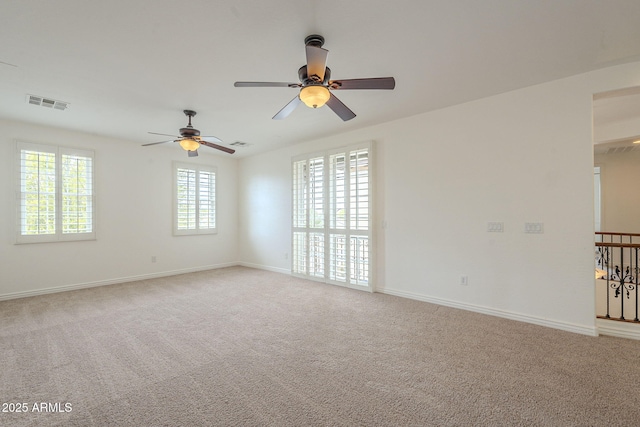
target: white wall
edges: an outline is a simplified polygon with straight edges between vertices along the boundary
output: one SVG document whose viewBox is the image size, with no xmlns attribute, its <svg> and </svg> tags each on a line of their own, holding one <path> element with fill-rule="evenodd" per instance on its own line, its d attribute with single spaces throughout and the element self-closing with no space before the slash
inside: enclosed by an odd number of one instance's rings
<svg viewBox="0 0 640 427">
<path fill-rule="evenodd" d="M 289 154 L 284 154 L 281 149 L 260 155 L 239 160 L 239 205 L 242 207 L 239 212 L 239 234 L 243 252 L 239 259 L 249 266 L 287 273 L 290 269 L 289 262 L 291 246 L 291 162 Z"/>
<path fill-rule="evenodd" d="M 594 128 L 594 141 L 599 142 L 606 142 L 629 138 L 640 135 L 640 117 L 617 121 L 605 125 L 601 125 Z"/>
<path fill-rule="evenodd" d="M 0 121 L 0 201 L 0 298 L 27 295 L 59 287 L 69 288 L 123 281 L 236 264 L 237 260 L 237 160 L 223 155 L 210 155 L 204 149 L 198 158 L 189 159 L 178 146 L 142 147 L 135 143 L 11 121 Z M 96 154 L 97 241 L 15 245 L 15 143 L 18 139 L 23 141 L 92 149 Z M 172 237 L 172 160 L 207 164 L 217 166 L 217 207 L 218 235 Z M 156 256 L 157 262 L 151 263 L 151 256 Z"/>
<path fill-rule="evenodd" d="M 640 84 L 640 62 L 593 72 L 323 139 L 240 160 L 240 226 L 239 231 L 240 259 L 244 264 L 285 271 L 290 269 L 290 261 L 282 255 L 290 250 L 290 158 L 298 154 L 368 140 L 376 141 L 377 156 L 376 224 L 378 265 L 376 290 L 590 334 L 596 333 L 594 315 L 592 94 Z M 544 222 L 544 234 L 524 234 L 524 222 Z M 487 233 L 487 222 L 504 221 L 505 233 Z M 458 285 L 462 274 L 469 276 L 469 286 Z M 383 219 L 389 228 L 381 229 Z"/>
<path fill-rule="evenodd" d="M 632 151 L 627 153 L 607 154 L 595 154 L 595 164 L 601 168 L 602 227 L 602 231 L 632 233 L 640 233 L 640 192 L 637 191 L 637 187 L 640 182 L 640 151 Z"/>
<path fill-rule="evenodd" d="M 218 235 L 172 237 L 171 232 L 171 161 L 187 159 L 176 147 L 139 147 L 136 143 L 8 121 L 0 121 L 0 270 L 0 297 L 23 295 L 41 290 L 107 283 L 241 263 L 279 271 L 289 271 L 291 213 L 290 160 L 297 154 L 369 140 L 376 141 L 377 182 L 375 219 L 378 291 L 445 304 L 584 333 L 595 333 L 593 261 L 593 161 L 591 118 L 593 93 L 640 85 L 640 62 L 601 70 L 319 140 L 312 141 L 239 160 L 205 153 L 194 160 L 218 166 Z M 94 149 L 96 153 L 98 236 L 97 241 L 14 245 L 14 143 L 15 139 Z M 544 222 L 544 235 L 524 234 L 524 222 Z M 488 221 L 504 221 L 505 233 L 487 233 Z M 458 286 L 460 274 L 469 276 L 469 286 Z"/>
</svg>

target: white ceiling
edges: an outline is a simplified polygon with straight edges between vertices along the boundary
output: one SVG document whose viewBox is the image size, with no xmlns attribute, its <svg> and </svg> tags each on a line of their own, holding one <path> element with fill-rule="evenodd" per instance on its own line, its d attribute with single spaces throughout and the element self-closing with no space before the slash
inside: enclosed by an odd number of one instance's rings
<svg viewBox="0 0 640 427">
<path fill-rule="evenodd" d="M 640 60 L 640 0 L 349 0 L 190 0 L 117 0 L 103 1 L 71 0 L 25 0 L 3 2 L 0 24 L 0 117 L 131 140 L 132 145 L 159 141 L 147 131 L 174 134 L 187 123 L 182 109 L 197 110 L 193 123 L 205 135 L 219 136 L 226 145 L 239 140 L 253 145 L 239 149 L 234 156 L 242 156 L 408 116 L 616 64 Z M 333 79 L 395 76 L 395 91 L 341 91 L 335 93 L 358 117 L 343 123 L 327 106 L 315 111 L 300 105 L 286 120 L 276 121 L 270 118 L 298 93 L 292 88 L 234 88 L 236 80 L 297 82 L 297 69 L 305 63 L 304 37 L 312 33 L 323 34 Z M 59 111 L 27 104 L 27 93 L 71 103 L 67 111 Z"/>
</svg>

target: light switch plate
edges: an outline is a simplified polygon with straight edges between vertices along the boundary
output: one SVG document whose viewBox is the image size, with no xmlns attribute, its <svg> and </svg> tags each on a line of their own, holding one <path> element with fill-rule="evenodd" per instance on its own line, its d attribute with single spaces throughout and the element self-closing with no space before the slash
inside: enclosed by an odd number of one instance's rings
<svg viewBox="0 0 640 427">
<path fill-rule="evenodd" d="M 544 228 L 543 223 L 525 223 L 524 233 L 535 234 L 543 234 L 544 232 Z"/>
<path fill-rule="evenodd" d="M 504 230 L 504 223 L 502 222 L 489 222 L 488 224 L 487 231 L 490 232 L 503 232 Z"/>
</svg>

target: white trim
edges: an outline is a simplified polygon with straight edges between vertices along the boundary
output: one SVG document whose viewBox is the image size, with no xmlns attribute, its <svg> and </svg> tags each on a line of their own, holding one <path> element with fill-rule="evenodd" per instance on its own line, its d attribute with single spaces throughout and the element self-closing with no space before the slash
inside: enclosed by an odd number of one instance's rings
<svg viewBox="0 0 640 427">
<path fill-rule="evenodd" d="M 298 161 L 300 161 L 312 159 L 321 157 L 325 157 L 327 151 L 314 151 L 316 152 L 304 153 L 306 154 L 301 154 L 294 156 L 290 159 L 292 164 Z"/>
<path fill-rule="evenodd" d="M 194 164 L 177 161 L 173 161 L 172 172 L 173 188 L 172 199 L 173 207 L 172 211 L 173 213 L 172 224 L 173 236 L 204 235 L 218 233 L 217 224 L 218 224 L 217 199 L 218 177 L 216 166 Z M 191 229 L 178 229 L 178 170 L 182 169 L 195 172 L 195 182 L 196 186 L 195 197 L 195 228 Z M 200 205 L 200 174 L 204 172 L 213 174 L 214 183 L 213 188 L 213 196 L 214 228 L 200 228 L 200 217 L 199 213 Z"/>
<path fill-rule="evenodd" d="M 596 326 L 599 333 L 603 335 L 639 340 L 640 340 L 640 324 L 618 321 L 602 319 L 596 319 Z"/>
<path fill-rule="evenodd" d="M 144 274 L 96 281 L 40 289 L 28 291 L 17 292 L 5 294 L 0 294 L 0 301 L 14 299 L 36 296 L 69 291 L 96 287 L 115 284 L 125 283 L 157 278 L 209 270 L 238 266 L 238 263 L 234 262 L 197 267 L 153 273 Z"/>
<path fill-rule="evenodd" d="M 594 336 L 598 336 L 598 328 L 594 326 L 592 327 L 565 322 L 555 321 L 534 316 L 526 315 L 509 311 L 490 308 L 473 304 L 463 303 L 446 299 L 428 296 L 390 289 L 377 289 L 377 292 L 431 303 L 444 306 L 465 310 L 523 322 L 585 335 Z"/>
<path fill-rule="evenodd" d="M 15 145 L 14 187 L 16 194 L 16 205 L 13 210 L 14 214 L 15 233 L 14 244 L 55 243 L 70 241 L 87 241 L 96 240 L 97 217 L 96 194 L 96 155 L 94 150 L 36 143 L 16 140 Z M 23 206 L 22 201 L 23 196 L 22 181 L 23 176 L 22 161 L 22 151 L 34 151 L 40 153 L 48 153 L 54 156 L 55 167 L 54 176 L 55 189 L 54 193 L 55 211 L 55 228 L 53 234 L 22 234 L 24 225 L 23 221 L 24 217 L 22 210 Z M 91 193 L 91 232 L 73 232 L 65 233 L 63 229 L 63 188 L 64 174 L 61 160 L 66 156 L 76 156 L 90 159 Z"/>
<path fill-rule="evenodd" d="M 375 223 L 374 212 L 375 197 L 374 180 L 376 164 L 374 148 L 374 141 L 362 141 L 355 144 L 318 152 L 303 154 L 292 157 L 292 179 L 291 183 L 292 209 L 292 225 L 291 270 L 295 271 L 299 266 L 299 253 L 295 251 L 296 244 L 301 242 L 295 236 L 303 233 L 307 248 L 305 255 L 305 272 L 294 273 L 294 276 L 371 292 L 375 289 L 375 235 L 373 228 Z M 351 175 L 350 168 L 352 155 L 366 150 L 368 167 L 367 180 L 367 229 L 357 229 L 358 225 L 353 226 L 350 210 L 354 200 L 360 200 L 357 195 L 359 187 L 352 195 Z M 333 208 L 331 206 L 332 194 L 331 187 L 335 173 L 332 160 L 335 155 L 344 155 L 344 167 L 345 221 L 344 228 L 338 228 L 332 221 Z M 368 248 L 368 269 L 366 285 L 350 283 L 352 275 L 350 271 L 351 241 L 354 236 L 362 236 L 367 238 Z M 305 196 L 302 188 L 320 188 L 318 179 L 311 182 L 312 174 L 310 164 L 311 160 L 318 160 L 322 167 L 322 194 L 323 228 L 316 228 L 311 222 L 311 214 L 316 206 L 310 204 L 320 201 L 311 196 L 310 189 Z M 331 237 L 337 235 L 344 236 L 345 242 L 346 266 L 346 282 L 331 279 Z M 311 235 L 323 235 L 324 243 L 324 276 L 311 276 L 310 271 L 309 241 Z M 301 210 L 296 202 L 303 200 L 304 225 L 299 222 Z M 297 168 L 300 163 L 305 165 L 305 177 L 301 181 L 300 174 L 301 167 Z"/>
<path fill-rule="evenodd" d="M 604 222 L 604 211 L 602 179 L 603 175 L 602 176 L 603 167 L 597 163 L 594 167 L 594 226 L 596 233 L 605 229 L 603 226 Z M 598 177 L 596 182 L 596 176 Z"/>
<path fill-rule="evenodd" d="M 245 267 L 251 268 L 268 271 L 278 273 L 289 275 L 291 275 L 291 269 L 282 268 L 269 266 L 244 262 L 239 262 L 237 265 Z M 304 279 L 309 279 L 306 277 L 304 277 Z"/>
</svg>

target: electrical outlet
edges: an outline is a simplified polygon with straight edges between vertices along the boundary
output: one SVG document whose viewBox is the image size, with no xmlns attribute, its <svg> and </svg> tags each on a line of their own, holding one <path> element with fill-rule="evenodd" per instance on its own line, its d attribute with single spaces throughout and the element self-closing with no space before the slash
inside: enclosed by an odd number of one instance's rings
<svg viewBox="0 0 640 427">
<path fill-rule="evenodd" d="M 157 259 L 156 256 L 152 256 L 151 258 L 151 262 L 154 263 L 156 263 Z"/>
<path fill-rule="evenodd" d="M 287 260 L 289 256 L 288 252 L 285 252 L 284 255 L 284 259 Z"/>
<path fill-rule="evenodd" d="M 468 276 L 464 275 L 461 275 L 460 278 L 460 285 L 464 285 L 464 286 L 468 285 Z"/>
</svg>

